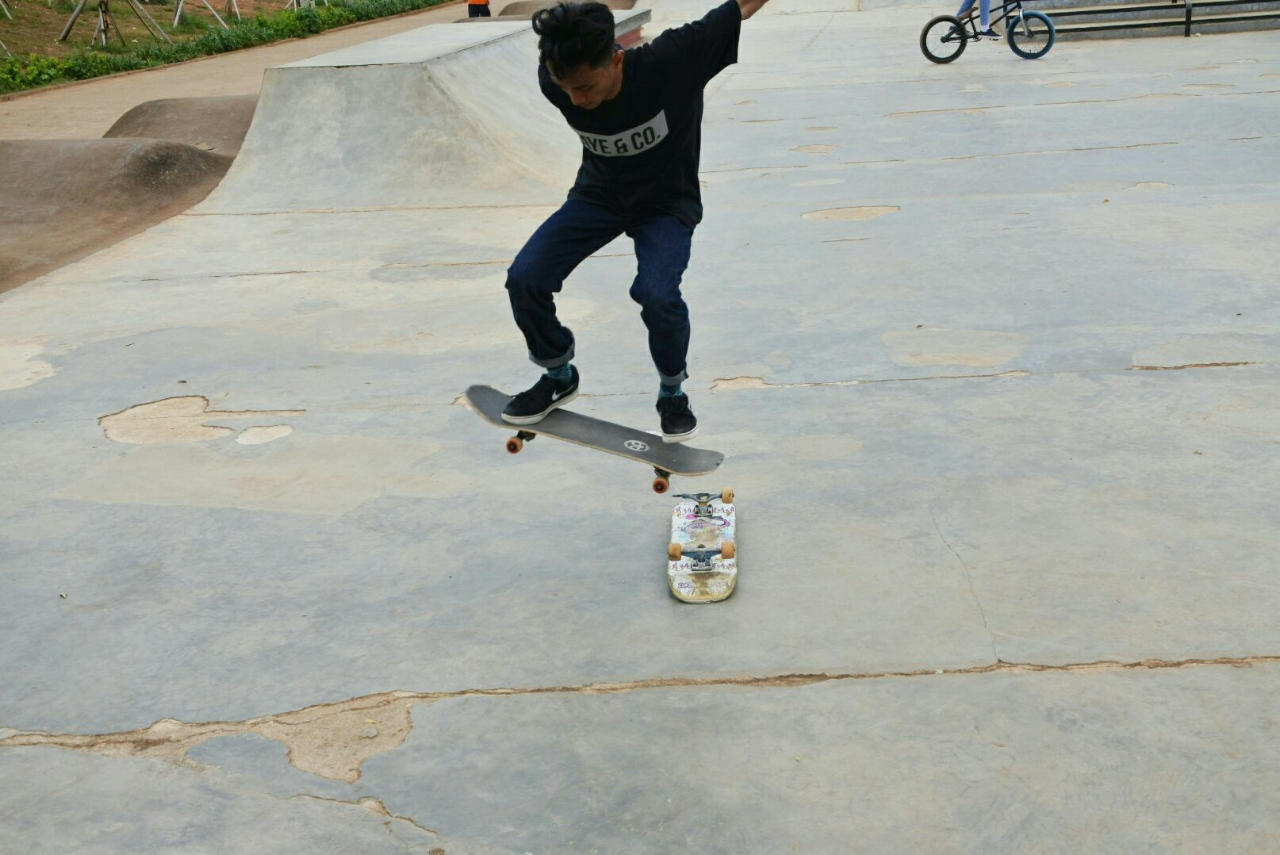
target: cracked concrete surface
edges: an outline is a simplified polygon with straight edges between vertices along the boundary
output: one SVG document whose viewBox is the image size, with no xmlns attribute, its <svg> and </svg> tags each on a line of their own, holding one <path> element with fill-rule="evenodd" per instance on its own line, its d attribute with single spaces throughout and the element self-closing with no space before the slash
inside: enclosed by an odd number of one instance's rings
<svg viewBox="0 0 1280 855">
<path fill-rule="evenodd" d="M 361 767 L 369 758 L 401 747 L 412 729 L 411 710 L 417 704 L 469 697 L 512 697 L 549 694 L 601 695 L 674 688 L 700 688 L 724 686 L 789 689 L 835 681 L 968 676 L 1001 673 L 1099 673 L 1225 666 L 1241 668 L 1280 663 L 1280 655 L 1181 660 L 1101 661 L 1052 665 L 996 661 L 991 664 L 960 668 L 854 673 L 799 673 L 770 676 L 742 676 L 722 678 L 669 678 L 556 687 L 468 689 L 445 692 L 387 692 L 239 722 L 188 723 L 167 719 L 133 731 L 101 734 L 59 734 L 8 730 L 0 738 L 0 748 L 55 747 L 114 757 L 142 756 L 190 766 L 189 751 L 211 739 L 252 733 L 283 743 L 291 766 L 324 778 L 352 783 L 360 779 Z M 372 798 L 349 803 L 390 816 L 384 805 Z M 969 579 L 970 588 L 985 627 L 987 619 Z M 963 566 L 963 557 L 951 550 Z"/>
<path fill-rule="evenodd" d="M 1030 372 L 1016 370 L 991 374 L 955 375 L 901 378 L 887 378 L 872 380 L 819 381 L 807 383 L 777 384 L 768 383 L 761 377 L 737 377 L 716 379 L 710 387 L 711 391 L 753 389 L 782 388 L 834 387 L 884 383 L 997 378 L 1004 377 L 1020 377 L 1029 376 Z"/>
<path fill-rule="evenodd" d="M 384 804 L 378 799 L 373 797 L 363 797 L 353 802 L 326 798 L 309 794 L 299 794 L 293 798 L 314 799 L 358 807 L 387 818 L 410 823 L 414 828 L 438 837 L 438 832 L 420 825 L 410 817 L 407 817 L 391 814 Z M 433 853 L 444 853 L 442 849 L 432 849 Z"/>
<path fill-rule="evenodd" d="M 868 220 L 898 212 L 900 208 L 896 206 L 861 206 L 857 207 L 830 209 L 809 212 L 803 215 L 805 220 L 847 221 Z"/>
<path fill-rule="evenodd" d="M 0 672 L 0 851 L 548 853 L 552 852 L 1271 851 L 1279 847 L 1280 517 L 1280 349 L 1277 274 L 1280 50 L 1270 34 L 1061 45 L 1036 64 L 994 47 L 933 68 L 914 50 L 922 10 L 855 12 L 845 0 L 776 0 L 744 29 L 741 60 L 709 89 L 703 159 L 707 209 L 685 285 L 694 320 L 691 391 L 706 445 L 728 454 L 720 473 L 684 487 L 735 487 L 742 521 L 740 590 L 714 609 L 683 608 L 664 593 L 668 500 L 650 494 L 643 470 L 569 445 L 535 445 L 515 459 L 457 398 L 471 381 L 516 388 L 532 377 L 501 288 L 505 262 L 563 196 L 563 187 L 486 147 L 484 184 L 397 182 L 431 146 L 415 135 L 426 111 L 399 111 L 392 130 L 347 163 L 328 159 L 368 123 L 345 121 L 338 136 L 261 139 L 206 206 L 0 297 Z M 578 337 L 584 413 L 651 428 L 654 378 L 628 287 L 636 262 L 625 240 L 583 263 L 558 301 Z M 525 54 L 451 68 L 442 85 L 486 126 L 539 107 Z M 406 98 L 421 84 L 385 67 L 353 71 Z M 653 28 L 691 16 L 707 2 L 659 0 Z M 271 173 L 273 151 L 315 168 L 309 184 Z M 511 143 L 526 162 L 540 128 L 556 132 L 545 111 Z M 404 50 L 438 37 L 424 31 L 370 51 Z M 323 91 L 340 92 L 343 74 L 317 63 Z M 356 91 L 348 110 L 377 106 Z"/>
</svg>

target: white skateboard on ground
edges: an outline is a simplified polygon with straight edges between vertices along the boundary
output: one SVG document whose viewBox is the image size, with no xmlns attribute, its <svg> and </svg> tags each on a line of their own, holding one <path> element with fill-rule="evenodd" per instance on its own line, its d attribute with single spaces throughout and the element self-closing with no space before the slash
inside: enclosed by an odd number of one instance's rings
<svg viewBox="0 0 1280 855">
<path fill-rule="evenodd" d="M 692 603 L 709 603 L 724 600 L 734 592 L 737 579 L 736 549 L 735 544 L 736 519 L 733 490 L 726 489 L 720 494 L 677 494 L 683 501 L 674 508 L 672 519 L 671 537 L 668 550 L 668 580 L 671 593 L 680 601 Z"/>
</svg>

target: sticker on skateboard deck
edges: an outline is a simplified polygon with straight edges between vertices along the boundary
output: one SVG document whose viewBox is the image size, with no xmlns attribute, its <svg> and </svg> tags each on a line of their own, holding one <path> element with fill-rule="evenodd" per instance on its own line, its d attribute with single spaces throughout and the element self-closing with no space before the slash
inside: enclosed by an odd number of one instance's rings
<svg viewBox="0 0 1280 855">
<path fill-rule="evenodd" d="M 711 603 L 727 599 L 735 590 L 737 578 L 736 547 L 736 514 L 733 491 L 727 488 L 720 494 L 678 494 L 683 501 L 673 509 L 670 543 L 668 549 L 668 580 L 671 593 L 680 601 L 692 603 Z"/>
<path fill-rule="evenodd" d="M 512 398 L 489 386 L 475 385 L 468 388 L 465 395 L 469 404 L 484 420 L 496 426 L 517 432 L 505 442 L 508 452 L 515 454 L 538 435 L 545 435 L 568 442 L 593 448 L 652 466 L 656 476 L 652 485 L 655 492 L 664 493 L 670 488 L 670 475 L 692 476 L 708 474 L 716 470 L 725 457 L 722 453 L 690 447 L 682 443 L 664 443 L 661 437 L 631 428 L 563 409 L 556 409 L 541 421 L 530 425 L 512 425 L 502 420 L 502 411 Z"/>
</svg>

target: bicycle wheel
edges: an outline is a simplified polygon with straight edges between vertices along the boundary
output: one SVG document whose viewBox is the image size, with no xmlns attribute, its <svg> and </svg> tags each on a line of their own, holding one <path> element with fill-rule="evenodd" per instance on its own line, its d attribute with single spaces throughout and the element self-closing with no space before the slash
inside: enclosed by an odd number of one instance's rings
<svg viewBox="0 0 1280 855">
<path fill-rule="evenodd" d="M 940 16 L 930 20 L 923 29 L 920 36 L 920 47 L 926 58 L 935 63 L 943 64 L 952 62 L 962 54 L 967 44 L 967 32 L 959 19 L 953 16 Z"/>
<path fill-rule="evenodd" d="M 1008 26 L 1007 37 L 1009 45 L 1015 54 L 1025 59 L 1037 59 L 1046 54 L 1054 44 L 1056 32 L 1051 19 L 1045 14 L 1035 11 L 1027 11 L 1013 19 Z"/>
</svg>

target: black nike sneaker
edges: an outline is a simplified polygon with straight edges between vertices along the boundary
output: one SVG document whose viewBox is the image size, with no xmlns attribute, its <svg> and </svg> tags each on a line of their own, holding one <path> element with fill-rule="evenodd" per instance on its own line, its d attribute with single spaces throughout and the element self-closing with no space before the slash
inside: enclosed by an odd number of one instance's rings
<svg viewBox="0 0 1280 855">
<path fill-rule="evenodd" d="M 533 387 L 515 396 L 503 410 L 502 419 L 508 423 L 520 425 L 537 423 L 543 419 L 554 409 L 569 403 L 577 397 L 579 385 L 579 371 L 571 365 L 572 376 L 569 381 L 558 381 L 545 373 Z"/>
<path fill-rule="evenodd" d="M 660 416 L 664 443 L 682 443 L 697 434 L 697 419 L 690 409 L 688 395 L 681 394 L 674 396 L 658 398 L 657 409 Z"/>
</svg>

